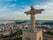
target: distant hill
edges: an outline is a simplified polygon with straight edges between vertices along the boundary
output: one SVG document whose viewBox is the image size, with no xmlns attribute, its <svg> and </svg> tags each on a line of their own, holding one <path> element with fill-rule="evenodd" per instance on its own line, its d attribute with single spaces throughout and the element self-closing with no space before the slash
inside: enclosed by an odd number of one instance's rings
<svg viewBox="0 0 53 40">
<path fill-rule="evenodd" d="M 48 25 L 53 25 L 53 21 L 48 22 L 42 23 Z"/>
<path fill-rule="evenodd" d="M 14 22 L 17 24 L 27 23 L 27 21 L 16 21 L 18 22 Z"/>
<path fill-rule="evenodd" d="M 38 20 L 40 21 L 36 21 L 36 24 L 40 24 L 44 25 L 42 24 L 49 25 L 53 25 L 53 21 L 44 21 L 46 20 L 42 21 Z M 17 21 L 14 23 L 18 24 L 30 22 L 31 21 L 25 20 L 27 21 Z"/>
</svg>

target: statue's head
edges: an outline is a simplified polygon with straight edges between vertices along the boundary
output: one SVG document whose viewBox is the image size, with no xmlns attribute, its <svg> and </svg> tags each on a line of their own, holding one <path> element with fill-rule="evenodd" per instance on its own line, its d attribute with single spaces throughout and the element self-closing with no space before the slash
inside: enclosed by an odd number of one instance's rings
<svg viewBox="0 0 53 40">
<path fill-rule="evenodd" d="M 33 6 L 30 7 L 33 8 Z"/>
<path fill-rule="evenodd" d="M 35 7 L 31 6 L 31 10 L 34 10 L 34 8 Z"/>
</svg>

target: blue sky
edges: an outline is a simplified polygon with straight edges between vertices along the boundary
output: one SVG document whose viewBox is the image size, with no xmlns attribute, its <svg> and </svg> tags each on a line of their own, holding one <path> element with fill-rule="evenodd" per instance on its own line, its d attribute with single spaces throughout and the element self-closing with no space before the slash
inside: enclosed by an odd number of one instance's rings
<svg viewBox="0 0 53 40">
<path fill-rule="evenodd" d="M 46 19 L 51 20 L 53 20 L 53 0 L 0 0 L 0 20 L 26 20 L 30 19 L 30 15 L 26 16 L 28 15 L 24 14 L 24 12 L 30 10 L 30 6 L 33 5 L 35 7 L 33 8 L 40 9 L 46 9 L 41 13 L 43 14 L 40 14 L 36 15 L 36 19 L 39 20 L 48 20 Z"/>
</svg>

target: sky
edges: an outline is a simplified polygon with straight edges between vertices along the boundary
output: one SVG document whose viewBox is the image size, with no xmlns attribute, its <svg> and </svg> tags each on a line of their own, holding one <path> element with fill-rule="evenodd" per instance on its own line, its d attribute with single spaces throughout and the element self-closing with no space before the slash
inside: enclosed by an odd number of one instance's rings
<svg viewBox="0 0 53 40">
<path fill-rule="evenodd" d="M 31 5 L 34 6 L 35 9 L 44 9 L 44 11 L 40 14 L 35 15 L 37 21 L 38 20 L 53 20 L 53 0 L 0 0 L 0 20 L 29 20 L 30 19 L 30 15 L 27 15 L 23 12 L 30 10 L 30 7 Z"/>
</svg>

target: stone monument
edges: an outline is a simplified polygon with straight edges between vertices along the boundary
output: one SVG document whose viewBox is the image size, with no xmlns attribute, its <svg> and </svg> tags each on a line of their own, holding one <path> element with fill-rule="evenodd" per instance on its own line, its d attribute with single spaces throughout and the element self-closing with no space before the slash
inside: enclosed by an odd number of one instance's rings
<svg viewBox="0 0 53 40">
<path fill-rule="evenodd" d="M 31 8 L 29 11 L 25 12 L 27 15 L 31 15 L 31 19 L 30 26 L 28 26 L 28 27 L 23 29 L 23 35 L 22 40 L 43 40 L 42 30 L 40 28 L 36 28 L 36 24 L 34 23 L 36 23 L 35 19 L 36 21 L 35 16 L 36 14 L 40 14 L 44 9 L 35 9 L 32 5 Z"/>
</svg>

